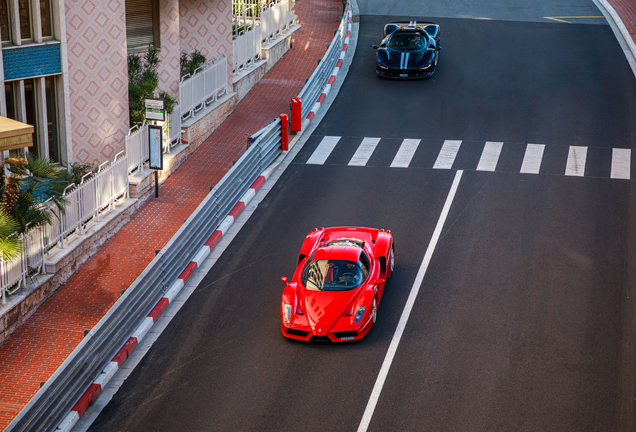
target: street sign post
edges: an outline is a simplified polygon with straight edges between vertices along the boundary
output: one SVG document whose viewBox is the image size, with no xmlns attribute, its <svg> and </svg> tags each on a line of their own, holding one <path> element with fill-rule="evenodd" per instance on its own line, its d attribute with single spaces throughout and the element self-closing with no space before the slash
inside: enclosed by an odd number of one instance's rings
<svg viewBox="0 0 636 432">
<path fill-rule="evenodd" d="M 165 121 L 165 103 L 164 99 L 158 98 L 145 98 L 145 116 L 146 120 Z"/>
<path fill-rule="evenodd" d="M 160 126 L 148 125 L 149 137 L 149 168 L 154 170 L 155 176 L 155 197 L 159 198 L 158 183 L 158 170 L 163 170 L 163 158 L 162 145 L 163 139 L 162 134 L 164 129 Z"/>
</svg>

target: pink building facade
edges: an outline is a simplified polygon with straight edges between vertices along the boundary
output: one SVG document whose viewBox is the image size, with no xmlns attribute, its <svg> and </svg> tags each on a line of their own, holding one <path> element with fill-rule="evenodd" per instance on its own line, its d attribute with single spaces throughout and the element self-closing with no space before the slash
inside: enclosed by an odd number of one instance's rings
<svg viewBox="0 0 636 432">
<path fill-rule="evenodd" d="M 34 148 L 28 150 L 41 157 L 48 156 L 64 166 L 73 162 L 104 163 L 125 149 L 125 138 L 129 130 L 127 55 L 142 54 L 151 44 L 160 48 L 159 91 L 164 90 L 179 98 L 180 53 L 200 50 L 209 61 L 225 54 L 228 59 L 228 92 L 232 87 L 232 0 L 42 0 L 43 8 L 30 8 L 35 2 L 27 0 L 0 0 L 0 26 L 7 30 L 2 32 L 2 77 L 5 93 L 0 95 L 0 114 L 35 125 Z M 24 65 L 24 57 L 42 56 L 41 64 Z"/>
</svg>

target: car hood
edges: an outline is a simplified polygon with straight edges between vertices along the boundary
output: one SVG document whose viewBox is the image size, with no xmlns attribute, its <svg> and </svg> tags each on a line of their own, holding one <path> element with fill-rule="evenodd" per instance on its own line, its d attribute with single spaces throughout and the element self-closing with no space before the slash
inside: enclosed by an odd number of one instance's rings
<svg viewBox="0 0 636 432">
<path fill-rule="evenodd" d="M 377 60 L 388 67 L 396 69 L 403 69 L 418 68 L 431 62 L 434 56 L 434 50 L 430 49 L 425 49 L 417 51 L 401 51 L 389 48 L 378 48 Z"/>
<path fill-rule="evenodd" d="M 310 326 L 316 335 L 324 334 L 335 325 L 340 317 L 349 311 L 362 289 L 360 288 L 348 291 L 313 291 L 302 288 L 303 294 L 301 304 L 306 315 Z"/>
</svg>

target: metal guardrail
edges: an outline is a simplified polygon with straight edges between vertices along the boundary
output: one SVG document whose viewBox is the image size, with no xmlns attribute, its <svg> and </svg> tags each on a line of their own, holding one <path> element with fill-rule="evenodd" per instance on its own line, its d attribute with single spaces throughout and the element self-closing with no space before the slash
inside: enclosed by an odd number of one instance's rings
<svg viewBox="0 0 636 432">
<path fill-rule="evenodd" d="M 346 38 L 349 15 L 349 2 L 347 2 L 340 24 L 333 39 L 321 61 L 299 94 L 302 102 L 301 109 L 301 117 L 303 121 L 312 109 L 327 83 L 342 51 L 343 45 Z"/>
<path fill-rule="evenodd" d="M 195 255 L 257 178 L 275 159 L 281 152 L 281 120 L 277 119 L 268 127 L 213 189 L 167 244 L 65 361 L 9 426 L 7 431 L 50 431 L 56 428 L 94 380 L 126 342 L 134 330 L 148 314 Z"/>
</svg>

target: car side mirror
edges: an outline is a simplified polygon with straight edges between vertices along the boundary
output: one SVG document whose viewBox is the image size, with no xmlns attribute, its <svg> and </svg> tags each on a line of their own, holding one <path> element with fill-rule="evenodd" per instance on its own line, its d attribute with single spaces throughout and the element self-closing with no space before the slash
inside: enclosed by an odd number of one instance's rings
<svg viewBox="0 0 636 432">
<path fill-rule="evenodd" d="M 282 276 L 284 277 L 281 277 L 281 281 L 286 284 L 288 283 L 288 278 L 286 276 Z"/>
<path fill-rule="evenodd" d="M 443 48 L 440 46 L 436 46 L 436 48 L 435 49 L 439 51 L 440 50 Z"/>
<path fill-rule="evenodd" d="M 372 48 L 376 50 L 380 49 L 379 48 L 379 46 L 377 45 L 372 45 Z"/>
</svg>

